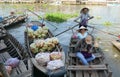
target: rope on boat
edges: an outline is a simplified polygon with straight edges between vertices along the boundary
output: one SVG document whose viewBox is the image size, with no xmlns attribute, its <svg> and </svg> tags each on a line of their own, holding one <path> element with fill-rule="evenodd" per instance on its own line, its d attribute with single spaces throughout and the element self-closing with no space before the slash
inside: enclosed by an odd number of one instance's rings
<svg viewBox="0 0 120 77">
<path fill-rule="evenodd" d="M 37 14 L 29 9 L 26 10 L 32 13 L 38 17 L 39 18 L 43 20 L 42 23 L 45 21 L 46 22 L 52 26 L 53 26 L 57 29 L 54 30 L 58 29 L 57 26 L 52 24 L 48 21 Z"/>
<path fill-rule="evenodd" d="M 88 27 L 93 28 L 101 32 L 114 36 L 117 37 L 119 36 L 112 33 L 107 32 L 99 29 L 92 26 L 88 26 Z"/>
</svg>

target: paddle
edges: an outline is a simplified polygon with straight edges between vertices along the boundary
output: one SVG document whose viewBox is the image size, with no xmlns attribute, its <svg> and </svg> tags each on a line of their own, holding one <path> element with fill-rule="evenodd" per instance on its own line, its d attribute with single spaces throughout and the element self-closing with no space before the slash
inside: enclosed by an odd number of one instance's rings
<svg viewBox="0 0 120 77">
<path fill-rule="evenodd" d="M 60 35 L 76 27 L 79 25 L 81 25 L 79 24 L 77 24 L 76 25 L 66 30 L 55 35 L 56 36 Z M 87 20 L 84 20 L 81 24 L 82 26 L 83 25 L 89 20 L 93 18 L 94 17 L 92 17 L 88 18 Z M 80 23 L 80 22 L 75 21 L 75 22 Z"/>
<path fill-rule="evenodd" d="M 45 20 L 48 24 L 49 24 L 53 26 L 57 29 L 58 29 L 57 26 L 56 26 L 52 24 L 48 21 L 43 18 L 34 12 L 29 9 L 27 9 L 27 10 L 35 15 L 39 18 L 43 20 L 42 23 L 42 25 Z"/>
<path fill-rule="evenodd" d="M 68 29 L 55 35 L 55 37 L 64 33 L 78 26 L 79 24 L 74 25 L 76 26 L 71 27 Z"/>
</svg>

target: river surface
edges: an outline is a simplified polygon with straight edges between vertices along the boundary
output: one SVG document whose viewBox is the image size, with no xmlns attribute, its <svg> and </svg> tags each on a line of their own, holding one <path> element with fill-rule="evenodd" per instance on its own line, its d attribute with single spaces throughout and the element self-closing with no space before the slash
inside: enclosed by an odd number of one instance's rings
<svg viewBox="0 0 120 77">
<path fill-rule="evenodd" d="M 0 8 L 1 12 L 0 11 L 0 16 L 5 16 L 9 15 L 9 12 L 14 11 L 18 12 L 19 11 L 23 11 L 25 9 L 31 9 L 35 11 L 38 14 L 44 17 L 44 14 L 50 12 L 54 12 L 58 11 L 66 13 L 70 13 L 70 14 L 74 13 L 78 13 L 79 16 L 79 10 L 84 7 L 89 7 L 90 11 L 90 15 L 93 15 L 95 18 L 91 20 L 90 19 L 89 25 L 93 26 L 98 29 L 101 30 L 112 33 L 118 35 L 120 34 L 120 15 L 120 6 L 97 6 L 77 5 L 60 5 L 56 6 L 50 5 L 30 4 L 0 4 Z M 100 39 L 99 43 L 101 48 L 105 51 L 104 52 L 106 59 L 106 64 L 107 62 L 110 66 L 110 67 L 113 72 L 113 77 L 120 77 L 120 51 L 117 50 L 111 43 L 112 40 L 116 40 L 118 38 L 116 37 L 108 34 L 97 30 L 95 29 L 93 33 L 93 35 Z M 78 23 L 73 22 L 74 18 L 72 18 L 67 21 L 63 23 L 59 23 L 59 24 L 51 22 L 47 23 L 48 22 L 44 22 L 50 29 L 53 33 L 55 35 L 56 35 L 61 32 L 73 26 Z M 17 38 L 22 45 L 24 45 L 24 37 L 25 23 L 20 23 L 22 24 L 19 24 L 14 27 L 9 28 L 8 30 L 11 34 Z M 67 32 L 58 36 L 56 37 L 58 37 L 63 48 L 66 53 L 67 53 L 70 40 L 71 34 L 72 36 L 72 32 L 71 30 Z M 37 17 L 29 12 L 25 12 L 29 15 L 29 19 L 28 23 L 31 20 L 38 20 Z M 108 26 L 102 25 L 106 23 L 104 22 L 110 22 L 111 26 Z M 48 23 L 54 24 L 53 25 L 57 26 L 57 29 L 54 29 L 56 28 Z M 75 32 L 77 28 L 75 28 L 74 30 Z M 91 30 L 90 28 L 89 31 Z"/>
</svg>

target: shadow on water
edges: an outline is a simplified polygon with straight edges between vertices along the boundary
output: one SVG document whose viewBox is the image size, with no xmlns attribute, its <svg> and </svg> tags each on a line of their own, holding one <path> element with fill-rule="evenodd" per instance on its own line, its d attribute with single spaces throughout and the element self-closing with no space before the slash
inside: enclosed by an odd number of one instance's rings
<svg viewBox="0 0 120 77">
<path fill-rule="evenodd" d="M 119 28 L 115 28 L 118 27 L 119 27 L 120 23 L 120 14 L 119 16 L 120 11 L 119 7 L 103 6 L 89 6 L 90 12 L 90 14 L 94 16 L 95 18 L 90 21 L 90 25 L 94 26 L 99 29 L 102 30 L 113 33 L 118 35 L 120 32 Z M 60 11 L 61 12 L 73 14 L 71 13 L 78 13 L 79 15 L 79 10 L 84 7 L 87 7 L 87 5 L 83 6 L 84 5 L 62 5 L 56 6 L 50 5 L 52 6 L 47 5 L 33 4 L 8 4 L 7 6 L 4 4 L 0 4 L 0 10 L 3 10 L 0 13 L 1 16 L 7 16 L 10 11 L 13 10 L 27 8 L 34 10 L 37 13 L 41 15 L 44 15 L 45 13 L 52 12 Z M 112 69 L 114 77 L 120 77 L 120 53 L 116 48 L 112 46 L 111 41 L 112 40 L 117 39 L 116 37 L 106 34 L 96 30 L 94 35 L 101 39 L 100 44 L 101 47 L 104 51 L 106 58 L 107 63 L 109 64 Z M 16 25 L 16 26 L 9 29 L 8 31 L 20 41 L 20 43 L 24 45 L 24 33 L 25 27 L 23 23 Z M 46 24 L 55 35 L 63 31 L 76 24 L 77 23 L 73 22 L 73 19 L 71 19 L 66 22 L 58 24 L 54 23 L 51 23 L 57 26 L 58 28 L 56 31 L 55 28 L 47 23 Z M 63 48 L 66 53 L 67 53 L 70 40 L 71 34 L 72 36 L 72 32 L 71 30 L 61 35 L 57 36 L 58 37 Z M 113 25 L 109 27 L 104 26 L 102 25 L 105 21 L 109 21 L 109 22 L 113 23 Z M 33 19 L 34 19 L 37 17 L 28 12 L 30 18 Z M 77 28 L 74 29 L 74 30 L 75 31 Z M 21 25 L 23 26 L 20 26 Z"/>
</svg>

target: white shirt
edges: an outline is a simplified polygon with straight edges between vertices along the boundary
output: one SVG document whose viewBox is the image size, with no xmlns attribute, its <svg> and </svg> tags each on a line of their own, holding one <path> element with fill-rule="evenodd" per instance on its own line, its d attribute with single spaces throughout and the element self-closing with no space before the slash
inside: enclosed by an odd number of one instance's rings
<svg viewBox="0 0 120 77">
<path fill-rule="evenodd" d="M 86 31 L 84 34 L 78 33 L 77 36 L 79 39 L 82 39 L 87 37 L 88 33 Z"/>
</svg>

